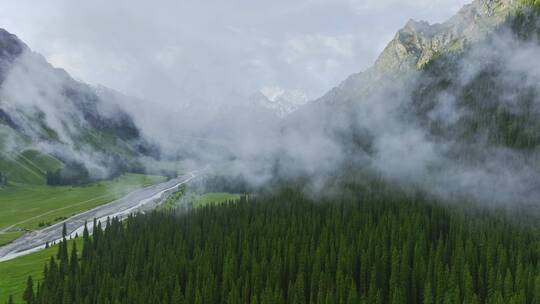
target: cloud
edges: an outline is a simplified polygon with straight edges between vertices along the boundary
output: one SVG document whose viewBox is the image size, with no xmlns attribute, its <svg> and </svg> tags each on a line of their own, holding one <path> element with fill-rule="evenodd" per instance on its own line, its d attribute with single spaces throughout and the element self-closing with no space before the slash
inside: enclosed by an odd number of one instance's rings
<svg viewBox="0 0 540 304">
<path fill-rule="evenodd" d="M 201 142 L 195 152 L 204 160 L 220 162 L 231 160 L 236 168 L 250 175 L 250 179 L 263 183 L 272 177 L 278 161 L 283 175 L 305 174 L 321 177 L 338 168 L 350 154 L 348 143 L 357 139 L 355 131 L 363 130 L 370 141 L 370 148 L 354 155 L 366 166 L 389 178 L 419 186 L 443 198 L 461 195 L 484 201 L 499 203 L 515 200 L 530 200 L 538 194 L 534 189 L 540 176 L 533 166 L 536 158 L 511 149 L 487 146 L 482 134 L 476 143 L 481 160 L 471 164 L 452 158 L 454 150 L 464 148 L 452 140 L 438 141 L 420 124 L 406 120 L 399 110 L 413 102 L 410 90 L 417 85 L 415 77 L 389 86 L 369 97 L 350 95 L 345 100 L 353 108 L 345 108 L 335 104 L 301 122 L 303 128 L 309 131 L 295 130 L 283 135 L 282 130 L 266 129 L 259 115 L 250 116 L 245 110 L 246 96 L 261 91 L 269 97 L 277 97 L 292 89 L 311 98 L 321 95 L 350 75 L 369 67 L 385 44 L 410 17 L 442 22 L 467 1 L 377 1 L 321 0 L 257 2 L 236 0 L 225 3 L 216 1 L 104 1 L 80 2 L 57 0 L 31 5 L 25 0 L 17 10 L 23 17 L 5 19 L 30 45 L 60 66 L 67 66 L 78 78 L 104 84 L 148 100 L 126 106 L 141 121 L 146 132 L 174 147 Z M 483 64 L 503 57 L 500 82 L 519 88 L 536 87 L 540 76 L 536 58 L 539 50 L 536 44 L 522 43 L 502 34 L 492 44 L 476 48 L 462 61 L 458 72 L 461 89 L 469 84 L 483 68 Z M 450 90 L 443 90 L 434 99 L 435 106 L 427 115 L 427 120 L 440 122 L 446 129 L 454 126 L 470 113 L 459 107 L 460 97 Z M 213 125 L 213 113 L 234 112 L 228 119 Z M 516 99 L 516 92 L 506 91 L 502 97 L 510 107 Z M 14 13 L 15 6 L 0 9 L 0 17 Z M 52 14 L 55 19 L 35 15 L 41 9 Z M 237 137 L 224 136 L 233 128 Z M 203 112 L 198 106 L 211 108 Z"/>
<path fill-rule="evenodd" d="M 298 88 L 311 98 L 316 98 L 348 76 L 371 65 L 378 53 L 400 26 L 411 16 L 436 21 L 451 15 L 464 0 L 424 1 L 410 1 L 405 5 L 400 1 L 309 0 L 258 2 L 239 0 L 225 2 L 213 1 L 183 1 L 163 0 L 151 2 L 143 1 L 104 1 L 78 2 L 63 0 L 40 2 L 22 0 L 3 3 L 0 12 L 3 26 L 19 35 L 37 51 L 43 54 L 53 63 L 66 69 L 77 78 L 95 84 L 102 84 L 128 94 L 156 102 L 163 100 L 167 102 L 184 103 L 201 96 L 203 100 L 225 95 L 233 91 L 248 95 L 270 84 Z"/>
<path fill-rule="evenodd" d="M 328 36 L 319 34 L 310 34 L 308 35 L 300 35 L 289 38 L 286 42 L 284 48 L 284 55 L 289 63 L 308 57 L 308 58 L 315 57 L 321 58 L 336 57 L 343 57 L 348 59 L 354 56 L 353 47 L 353 35 Z"/>
</svg>

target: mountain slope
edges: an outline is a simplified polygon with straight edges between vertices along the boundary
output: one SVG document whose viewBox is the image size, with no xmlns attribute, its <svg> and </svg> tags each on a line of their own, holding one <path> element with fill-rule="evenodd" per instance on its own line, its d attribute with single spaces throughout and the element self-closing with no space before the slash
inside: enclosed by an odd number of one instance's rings
<svg viewBox="0 0 540 304">
<path fill-rule="evenodd" d="M 435 194 L 450 198 L 465 197 L 498 204 L 520 201 L 536 204 L 540 185 L 540 68 L 536 63 L 540 50 L 540 16 L 537 6 L 523 1 L 499 0 L 476 0 L 445 23 L 432 25 L 422 22 L 410 21 L 391 41 L 372 68 L 351 76 L 320 99 L 306 106 L 287 120 L 283 131 L 290 137 L 304 139 L 305 150 L 331 151 L 332 155 L 326 155 L 323 159 L 331 159 L 337 165 L 354 163 L 389 178 L 424 188 Z M 291 163 L 297 162 L 293 153 Z"/>
<path fill-rule="evenodd" d="M 266 87 L 253 97 L 255 104 L 274 112 L 279 118 L 284 118 L 297 110 L 302 106 L 309 102 L 308 97 L 300 91 L 297 90 L 287 91 L 279 87 Z"/>
<path fill-rule="evenodd" d="M 75 165 L 86 170 L 90 178 L 102 178 L 137 166 L 137 158 L 142 154 L 151 151 L 151 146 L 141 135 L 139 130 L 130 116 L 116 105 L 113 101 L 103 97 L 99 90 L 75 80 L 64 71 L 53 67 L 41 56 L 33 52 L 15 36 L 4 30 L 0 30 L 0 170 L 10 181 L 28 183 L 44 183 L 47 172 Z M 37 155 L 37 166 L 21 156 L 25 154 Z M 53 162 L 53 165 L 42 165 Z"/>
<path fill-rule="evenodd" d="M 432 25 L 424 21 L 418 21 L 410 20 L 395 36 L 378 58 L 373 66 L 364 72 L 352 75 L 337 87 L 332 90 L 319 100 L 325 102 L 334 102 L 347 99 L 353 94 L 359 97 L 377 88 L 377 82 L 395 78 L 408 73 L 412 70 L 421 70 L 423 66 L 441 54 L 458 51 L 462 51 L 465 45 L 472 44 L 483 39 L 505 20 L 518 6 L 518 0 L 476 0 L 461 9 L 457 14 L 446 22 Z"/>
</svg>

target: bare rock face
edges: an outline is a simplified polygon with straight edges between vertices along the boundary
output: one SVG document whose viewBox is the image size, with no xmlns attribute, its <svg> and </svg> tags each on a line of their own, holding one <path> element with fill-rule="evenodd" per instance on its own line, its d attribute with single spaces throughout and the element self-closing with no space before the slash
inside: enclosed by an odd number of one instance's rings
<svg viewBox="0 0 540 304">
<path fill-rule="evenodd" d="M 424 21 L 418 21 L 410 20 L 403 29 L 399 31 L 380 56 L 374 67 L 382 72 L 392 72 L 414 68 L 419 69 L 431 60 L 434 56 L 442 52 L 462 49 L 463 45 L 468 41 L 472 42 L 483 38 L 486 32 L 504 20 L 507 15 L 518 2 L 514 0 L 477 0 L 462 8 L 459 13 L 445 23 L 432 25 Z"/>
<path fill-rule="evenodd" d="M 387 84 L 395 84 L 415 76 L 413 75 L 438 55 L 450 52 L 458 52 L 464 49 L 465 45 L 474 43 L 483 39 L 499 24 L 503 23 L 508 15 L 519 8 L 521 0 L 476 0 L 461 9 L 457 14 L 444 23 L 438 24 L 429 24 L 428 22 L 411 20 L 400 30 L 396 34 L 378 58 L 373 66 L 365 71 L 350 76 L 337 87 L 333 89 L 315 102 L 328 104 L 351 103 L 362 99 L 374 92 L 384 90 Z"/>
<path fill-rule="evenodd" d="M 294 90 L 287 91 L 278 87 L 273 87 L 271 93 L 264 89 L 252 99 L 254 99 L 255 106 L 261 107 L 270 111 L 279 118 L 284 118 L 291 114 L 307 103 L 309 100 L 307 96 L 300 91 Z"/>
<path fill-rule="evenodd" d="M 480 0 L 472 3 L 471 6 L 475 6 L 476 9 L 484 15 L 492 16 L 506 11 L 518 2 L 514 0 Z"/>
<path fill-rule="evenodd" d="M 27 46 L 14 35 L 10 33 L 3 29 L 0 29 L 0 83 L 4 80 L 7 71 L 14 60 L 18 57 L 26 50 L 27 50 Z"/>
</svg>

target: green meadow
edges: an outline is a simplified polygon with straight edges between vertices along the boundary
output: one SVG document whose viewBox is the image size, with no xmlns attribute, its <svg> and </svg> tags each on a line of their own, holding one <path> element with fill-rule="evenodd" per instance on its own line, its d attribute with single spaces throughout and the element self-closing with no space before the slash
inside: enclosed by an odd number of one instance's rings
<svg viewBox="0 0 540 304">
<path fill-rule="evenodd" d="M 126 174 L 112 180 L 102 181 L 83 186 L 63 186 L 55 187 L 39 184 L 26 184 L 11 182 L 6 186 L 0 188 L 0 245 L 8 243 L 21 235 L 27 230 L 34 230 L 61 220 L 70 216 L 93 208 L 119 198 L 136 189 L 164 181 L 165 177 L 136 174 Z M 14 296 L 15 303 L 21 303 L 21 298 L 27 278 L 30 274 L 35 280 L 41 280 L 44 264 L 56 253 L 57 247 L 55 246 L 44 250 L 8 261 L 0 262 L 0 303 L 5 303 L 10 295 Z"/>
<path fill-rule="evenodd" d="M 0 262 L 0 303 L 6 303 L 10 294 L 12 295 L 15 303 L 23 303 L 22 298 L 28 276 L 32 276 L 34 282 L 41 280 L 43 276 L 43 270 L 45 265 L 51 257 L 56 255 L 59 246 L 51 246 L 50 248 L 25 256 L 8 261 Z M 82 239 L 80 238 L 76 240 L 78 250 L 82 249 Z M 69 241 L 69 249 L 71 250 L 73 241 Z"/>
<path fill-rule="evenodd" d="M 229 201 L 234 201 L 239 199 L 241 195 L 239 194 L 238 194 L 220 192 L 218 193 L 207 193 L 197 196 L 193 199 L 193 207 L 196 208 L 204 207 L 204 206 L 212 204 L 220 204 L 225 203 Z"/>
<path fill-rule="evenodd" d="M 63 186 L 53 187 L 45 185 L 34 185 L 10 183 L 5 187 L 0 188 L 0 235 L 0 245 L 11 241 L 21 235 L 24 231 L 37 229 L 54 223 L 76 214 L 93 208 L 123 196 L 129 192 L 141 187 L 148 186 L 164 180 L 161 176 L 149 176 L 138 174 L 126 174 L 112 180 L 98 182 L 83 186 Z"/>
</svg>

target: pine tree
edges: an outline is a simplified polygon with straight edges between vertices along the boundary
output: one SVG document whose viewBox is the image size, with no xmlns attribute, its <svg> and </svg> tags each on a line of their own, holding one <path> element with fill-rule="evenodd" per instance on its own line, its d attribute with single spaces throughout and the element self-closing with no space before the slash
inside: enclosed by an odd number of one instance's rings
<svg viewBox="0 0 540 304">
<path fill-rule="evenodd" d="M 303 304 L 306 303 L 305 294 L 304 277 L 302 273 L 298 273 L 298 274 L 291 290 L 292 292 L 291 298 L 293 303 Z"/>
<path fill-rule="evenodd" d="M 172 296 L 171 302 L 177 304 L 181 304 L 185 303 L 184 301 L 184 297 L 181 290 L 180 286 L 177 284 L 175 284 L 175 287 Z"/>
<path fill-rule="evenodd" d="M 27 280 L 26 288 L 23 294 L 23 300 L 26 301 L 27 304 L 33 304 L 35 300 L 35 296 L 34 292 L 33 281 L 31 276 L 29 276 Z"/>
<path fill-rule="evenodd" d="M 76 244 L 76 242 L 73 242 L 70 259 L 69 258 L 70 268 L 70 274 L 71 276 L 75 276 L 77 274 L 79 266 L 77 249 Z"/>
<path fill-rule="evenodd" d="M 355 285 L 353 280 L 351 280 L 350 283 L 349 289 L 349 293 L 347 303 L 354 304 L 355 304 L 359 303 L 359 299 L 360 299 L 357 292 L 356 285 Z"/>
<path fill-rule="evenodd" d="M 256 198 L 231 204 L 201 208 L 188 215 L 163 212 L 133 215 L 124 222 L 112 218 L 103 230 L 97 229 L 93 237 L 83 232 L 82 256 L 77 256 L 77 245 L 73 246 L 67 259 L 67 241 L 59 244 L 58 259 L 52 258 L 44 269 L 43 281 L 36 285 L 35 304 L 71 302 L 78 303 L 231 303 L 293 303 L 326 304 L 353 303 L 372 304 L 397 303 L 454 304 L 513 303 L 538 304 L 540 280 L 540 237 L 528 226 L 490 211 L 479 213 L 461 212 L 428 201 L 377 194 L 363 195 L 360 202 L 349 203 L 333 202 L 314 204 L 300 193 L 289 190 L 282 194 L 262 194 Z"/>
<path fill-rule="evenodd" d="M 64 238 L 64 240 L 67 236 L 67 229 L 66 222 L 63 223 L 62 232 L 62 238 Z"/>
<path fill-rule="evenodd" d="M 467 264 L 465 267 L 463 282 L 463 302 L 466 303 L 473 303 L 474 301 L 475 295 L 475 291 L 473 283 L 473 279 L 471 274 L 469 270 L 469 266 Z"/>
<path fill-rule="evenodd" d="M 514 282 L 513 277 L 509 269 L 507 269 L 506 272 L 504 281 L 504 285 L 503 290 L 504 297 L 508 302 L 513 297 L 514 293 Z"/>
<path fill-rule="evenodd" d="M 432 289 L 431 280 L 426 280 L 426 285 L 424 288 L 423 300 L 423 304 L 434 304 L 433 292 Z"/>
<path fill-rule="evenodd" d="M 533 295 L 533 304 L 540 304 L 540 272 L 536 277 L 534 282 Z"/>
</svg>

